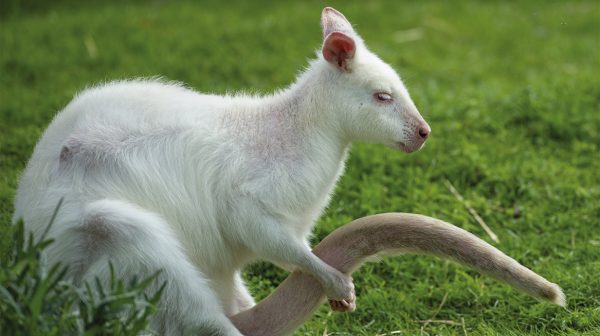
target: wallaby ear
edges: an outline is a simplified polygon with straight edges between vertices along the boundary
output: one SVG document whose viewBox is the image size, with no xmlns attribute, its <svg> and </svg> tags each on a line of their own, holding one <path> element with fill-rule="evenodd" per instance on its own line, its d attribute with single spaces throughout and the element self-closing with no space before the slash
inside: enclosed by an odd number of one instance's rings
<svg viewBox="0 0 600 336">
<path fill-rule="evenodd" d="M 343 33 L 335 31 L 328 35 L 325 40 L 322 51 L 324 58 L 330 63 L 343 71 L 348 71 L 350 70 L 348 66 L 349 62 L 353 59 L 355 52 L 356 46 L 353 38 Z"/>
<path fill-rule="evenodd" d="M 349 71 L 348 63 L 354 56 L 356 49 L 356 43 L 352 37 L 355 33 L 349 21 L 345 18 L 343 14 L 330 7 L 323 8 L 321 20 L 324 42 L 322 52 L 325 59 L 330 63 L 343 71 Z"/>
<path fill-rule="evenodd" d="M 354 32 L 352 26 L 342 13 L 330 7 L 325 7 L 322 12 L 321 20 L 321 24 L 323 32 L 323 38 L 326 39 L 328 35 L 334 32 L 340 32 L 348 34 Z"/>
</svg>

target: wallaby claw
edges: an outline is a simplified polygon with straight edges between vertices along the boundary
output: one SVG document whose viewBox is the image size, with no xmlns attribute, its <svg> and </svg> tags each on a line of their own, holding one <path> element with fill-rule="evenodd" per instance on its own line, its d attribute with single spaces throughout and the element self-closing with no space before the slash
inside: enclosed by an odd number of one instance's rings
<svg viewBox="0 0 600 336">
<path fill-rule="evenodd" d="M 333 311 L 342 312 L 351 312 L 355 310 L 356 309 L 356 305 L 355 300 L 350 301 L 346 300 L 336 301 L 338 300 L 331 300 L 330 298 L 329 303 L 330 306 Z"/>
</svg>

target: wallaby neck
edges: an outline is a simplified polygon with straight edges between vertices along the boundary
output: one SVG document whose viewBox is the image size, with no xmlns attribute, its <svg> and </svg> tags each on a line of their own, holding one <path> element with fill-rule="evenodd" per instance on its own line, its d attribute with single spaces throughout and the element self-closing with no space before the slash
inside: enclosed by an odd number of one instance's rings
<svg viewBox="0 0 600 336">
<path fill-rule="evenodd" d="M 343 130 L 336 108 L 327 95 L 327 79 L 329 70 L 323 62 L 315 61 L 306 71 L 298 76 L 295 82 L 285 89 L 270 97 L 265 113 L 269 115 L 271 120 L 277 120 L 284 129 L 288 128 L 292 137 L 291 142 L 302 145 L 297 148 L 306 151 L 313 157 L 319 157 L 315 151 L 335 157 L 337 161 L 342 160 L 350 142 Z"/>
<path fill-rule="evenodd" d="M 275 94 L 258 98 L 239 96 L 229 114 L 231 120 L 224 120 L 236 144 L 243 152 L 242 157 L 250 164 L 255 176 L 262 178 L 261 183 L 265 183 L 262 190 L 267 193 L 265 202 L 274 212 L 283 211 L 295 221 L 294 226 L 300 236 L 306 236 L 323 208 L 327 204 L 336 182 L 343 172 L 349 146 L 331 103 L 325 100 L 326 92 L 321 84 L 322 76 L 311 67 L 308 71 L 302 74 L 295 83 Z"/>
</svg>

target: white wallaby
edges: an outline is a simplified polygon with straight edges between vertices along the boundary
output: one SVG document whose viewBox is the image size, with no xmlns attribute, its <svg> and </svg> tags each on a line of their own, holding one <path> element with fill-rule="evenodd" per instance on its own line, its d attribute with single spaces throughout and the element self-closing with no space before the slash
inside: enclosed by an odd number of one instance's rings
<svg viewBox="0 0 600 336">
<path fill-rule="evenodd" d="M 292 267 L 314 276 L 323 288 L 334 310 L 354 310 L 354 291 L 351 278 L 328 265 L 312 253 L 307 241 L 316 220 L 328 203 L 336 182 L 342 173 L 350 144 L 355 141 L 379 143 L 408 152 L 420 150 L 431 130 L 420 115 L 396 72 L 369 50 L 342 14 L 331 8 L 324 8 L 322 15 L 323 41 L 322 52 L 289 88 L 267 96 L 218 96 L 199 93 L 177 84 L 146 80 L 113 82 L 81 92 L 55 118 L 37 145 L 22 177 L 16 197 L 14 220 L 23 218 L 27 227 L 39 237 L 60 198 L 64 201 L 49 235 L 57 240 L 48 251 L 49 261 L 70 265 L 70 276 L 76 281 L 84 281 L 96 276 L 107 279 L 109 259 L 121 277 L 148 275 L 161 268 L 163 280 L 168 280 L 159 312 L 152 326 L 162 335 L 197 334 L 242 335 L 227 318 L 255 305 L 240 277 L 240 269 L 254 260 L 261 259 Z"/>
</svg>

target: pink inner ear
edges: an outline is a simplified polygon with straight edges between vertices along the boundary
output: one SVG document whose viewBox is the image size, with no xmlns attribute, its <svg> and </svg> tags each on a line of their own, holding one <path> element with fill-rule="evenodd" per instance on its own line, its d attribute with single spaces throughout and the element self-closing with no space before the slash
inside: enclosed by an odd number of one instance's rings
<svg viewBox="0 0 600 336">
<path fill-rule="evenodd" d="M 355 51 L 355 44 L 352 38 L 340 32 L 333 32 L 326 38 L 322 52 L 325 59 L 343 70 L 348 70 L 348 61 L 354 57 Z"/>
</svg>

